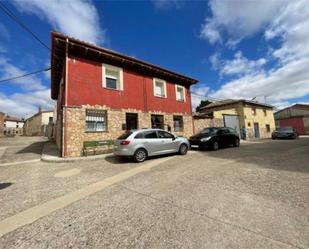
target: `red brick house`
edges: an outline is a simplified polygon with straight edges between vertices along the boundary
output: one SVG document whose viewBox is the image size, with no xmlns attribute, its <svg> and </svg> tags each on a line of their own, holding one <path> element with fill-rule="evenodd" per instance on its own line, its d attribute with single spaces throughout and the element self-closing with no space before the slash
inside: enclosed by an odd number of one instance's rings
<svg viewBox="0 0 309 249">
<path fill-rule="evenodd" d="M 190 136 L 193 132 L 192 109 L 191 105 L 190 86 L 196 83 L 195 79 L 179 74 L 149 63 L 63 35 L 52 31 L 51 36 L 52 49 L 51 62 L 51 98 L 57 101 L 57 112 L 55 133 L 57 144 L 64 157 L 81 156 L 83 148 L 83 143 L 87 141 L 107 140 L 114 139 L 120 135 L 126 130 L 140 128 L 159 127 L 184 136 Z"/>
</svg>

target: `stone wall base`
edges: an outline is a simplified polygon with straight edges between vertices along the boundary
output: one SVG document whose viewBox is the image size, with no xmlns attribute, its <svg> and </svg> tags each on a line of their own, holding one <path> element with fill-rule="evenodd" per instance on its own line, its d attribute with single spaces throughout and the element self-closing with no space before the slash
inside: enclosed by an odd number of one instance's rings
<svg viewBox="0 0 309 249">
<path fill-rule="evenodd" d="M 175 134 L 175 135 L 189 137 L 193 135 L 193 126 L 192 117 L 189 115 L 184 115 L 179 113 L 171 114 L 160 112 L 144 112 L 133 109 L 114 109 L 104 106 L 94 106 L 86 105 L 79 107 L 67 107 L 64 111 L 65 124 L 64 125 L 64 142 L 65 140 L 64 153 L 64 157 L 74 157 L 83 155 L 83 143 L 87 141 L 91 141 L 114 140 L 125 132 L 123 125 L 126 123 L 126 113 L 134 113 L 138 115 L 138 128 L 151 128 L 151 116 L 152 114 L 164 116 L 164 128 L 167 130 L 168 125 L 171 129 L 171 132 Z M 99 132 L 86 132 L 86 111 L 91 109 L 107 111 L 107 131 Z M 174 132 L 173 115 L 183 116 L 183 120 L 184 128 L 182 132 Z M 59 144 L 59 136 L 57 135 L 57 144 Z M 60 128 L 57 127 L 57 134 Z"/>
<path fill-rule="evenodd" d="M 215 118 L 195 118 L 193 119 L 194 123 L 194 132 L 195 134 L 206 128 L 211 127 L 223 127 L 224 125 L 223 119 Z"/>
</svg>

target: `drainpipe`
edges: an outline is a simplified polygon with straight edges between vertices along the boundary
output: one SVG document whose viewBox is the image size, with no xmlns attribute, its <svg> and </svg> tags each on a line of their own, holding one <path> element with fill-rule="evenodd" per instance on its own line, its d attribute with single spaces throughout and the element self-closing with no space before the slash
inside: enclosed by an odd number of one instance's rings
<svg viewBox="0 0 309 249">
<path fill-rule="evenodd" d="M 192 111 L 192 103 L 191 94 L 190 87 L 189 85 L 188 93 L 190 101 L 190 109 L 192 121 L 192 128 L 193 134 L 192 135 L 196 134 L 195 133 L 194 116 L 193 118 Z"/>
<path fill-rule="evenodd" d="M 65 66 L 65 73 L 64 90 L 65 88 L 64 95 L 64 105 L 62 109 L 63 123 L 62 127 L 63 131 L 63 136 L 62 153 L 62 157 L 65 157 L 66 155 L 67 131 L 66 112 L 67 105 L 68 87 L 68 38 L 66 38 L 66 47 Z"/>
</svg>

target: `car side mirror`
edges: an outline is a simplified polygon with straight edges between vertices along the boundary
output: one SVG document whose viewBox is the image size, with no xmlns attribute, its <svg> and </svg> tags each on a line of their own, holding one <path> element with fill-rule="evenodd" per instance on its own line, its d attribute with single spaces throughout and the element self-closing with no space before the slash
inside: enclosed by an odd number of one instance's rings
<svg viewBox="0 0 309 249">
<path fill-rule="evenodd" d="M 174 135 L 172 139 L 173 141 L 176 140 L 177 137 L 175 136 Z"/>
</svg>

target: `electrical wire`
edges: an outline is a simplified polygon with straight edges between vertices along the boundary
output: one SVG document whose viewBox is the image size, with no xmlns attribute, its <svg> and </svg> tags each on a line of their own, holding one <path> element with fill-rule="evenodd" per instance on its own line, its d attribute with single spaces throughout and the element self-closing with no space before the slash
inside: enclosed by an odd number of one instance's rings
<svg viewBox="0 0 309 249">
<path fill-rule="evenodd" d="M 43 46 L 50 51 L 50 49 L 48 45 L 47 45 L 33 32 L 20 20 L 19 19 L 13 12 L 6 7 L 4 3 L 0 1 L 0 9 L 8 16 L 20 26 L 25 30 L 32 35 L 35 40 L 36 40 Z"/>
<path fill-rule="evenodd" d="M 0 83 L 8 81 L 14 80 L 25 77 L 35 74 L 45 71 L 47 71 L 51 70 L 51 67 L 47 68 L 46 68 L 35 71 L 28 73 L 22 75 L 16 76 L 9 78 L 0 80 Z"/>
</svg>

